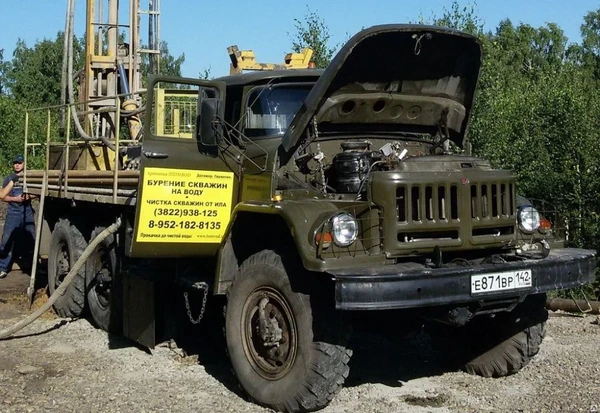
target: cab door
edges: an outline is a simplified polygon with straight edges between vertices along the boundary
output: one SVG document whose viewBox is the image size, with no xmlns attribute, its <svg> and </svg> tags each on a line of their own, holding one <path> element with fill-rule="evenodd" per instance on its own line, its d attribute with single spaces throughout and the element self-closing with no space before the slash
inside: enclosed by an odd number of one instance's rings
<svg viewBox="0 0 600 413">
<path fill-rule="evenodd" d="M 204 108 L 214 109 L 214 117 L 222 116 L 225 98 L 225 86 L 222 82 L 163 76 L 156 76 L 149 79 L 140 166 L 141 170 L 130 253 L 131 257 L 184 257 L 210 255 L 216 252 L 226 229 L 236 198 L 239 172 L 237 163 L 221 155 L 218 141 L 205 142 L 199 116 Z"/>
</svg>

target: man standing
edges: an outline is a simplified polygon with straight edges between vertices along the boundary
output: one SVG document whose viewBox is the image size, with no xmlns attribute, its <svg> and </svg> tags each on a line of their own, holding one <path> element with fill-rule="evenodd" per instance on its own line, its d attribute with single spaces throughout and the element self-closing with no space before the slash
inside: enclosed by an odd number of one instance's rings
<svg viewBox="0 0 600 413">
<path fill-rule="evenodd" d="M 35 234 L 34 213 L 29 195 L 23 193 L 23 187 L 19 183 L 19 179 L 22 175 L 25 167 L 24 163 L 24 159 L 22 155 L 16 155 L 13 161 L 13 170 L 15 171 L 4 179 L 0 193 L 0 199 L 8 203 L 7 214 L 0 244 L 0 278 L 5 278 L 11 266 L 14 253 L 16 252 L 14 247 L 17 236 L 19 232 L 24 232 L 28 234 L 32 237 L 30 241 L 35 240 Z"/>
</svg>

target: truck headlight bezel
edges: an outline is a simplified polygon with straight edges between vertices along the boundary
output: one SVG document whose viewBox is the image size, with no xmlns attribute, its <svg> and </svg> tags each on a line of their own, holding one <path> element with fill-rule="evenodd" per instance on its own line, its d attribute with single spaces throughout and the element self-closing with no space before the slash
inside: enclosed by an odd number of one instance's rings
<svg viewBox="0 0 600 413">
<path fill-rule="evenodd" d="M 339 247 L 347 247 L 353 244 L 356 240 L 358 236 L 358 223 L 352 214 L 346 212 L 342 212 L 335 215 L 330 219 L 331 227 L 331 232 L 334 244 Z"/>
<path fill-rule="evenodd" d="M 527 204 L 529 205 L 523 205 L 519 208 L 518 213 L 518 221 L 519 227 L 524 233 L 531 234 L 538 230 L 540 226 L 541 219 L 541 215 L 533 205 Z"/>
</svg>

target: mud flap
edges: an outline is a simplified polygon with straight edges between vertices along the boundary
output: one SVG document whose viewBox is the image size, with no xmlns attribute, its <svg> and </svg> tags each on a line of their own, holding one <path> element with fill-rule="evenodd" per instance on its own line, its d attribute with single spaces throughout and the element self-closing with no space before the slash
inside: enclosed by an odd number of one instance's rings
<svg viewBox="0 0 600 413">
<path fill-rule="evenodd" d="M 155 312 L 155 282 L 136 276 L 128 276 L 123 278 L 123 335 L 128 338 L 149 349 L 153 349 L 156 343 Z"/>
</svg>

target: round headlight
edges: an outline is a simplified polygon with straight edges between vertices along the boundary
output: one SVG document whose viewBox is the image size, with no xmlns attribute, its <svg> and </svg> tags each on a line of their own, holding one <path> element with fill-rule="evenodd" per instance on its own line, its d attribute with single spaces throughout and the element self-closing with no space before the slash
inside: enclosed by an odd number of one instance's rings
<svg viewBox="0 0 600 413">
<path fill-rule="evenodd" d="M 331 221 L 333 240 L 336 245 L 340 247 L 346 247 L 352 244 L 356 240 L 358 233 L 358 225 L 354 217 L 348 213 L 342 213 L 333 217 Z"/>
<path fill-rule="evenodd" d="M 540 224 L 540 215 L 538 211 L 534 207 L 530 205 L 526 205 L 520 208 L 518 216 L 520 226 L 523 231 L 531 233 L 535 231 L 539 228 Z"/>
</svg>

